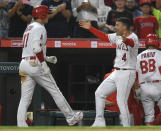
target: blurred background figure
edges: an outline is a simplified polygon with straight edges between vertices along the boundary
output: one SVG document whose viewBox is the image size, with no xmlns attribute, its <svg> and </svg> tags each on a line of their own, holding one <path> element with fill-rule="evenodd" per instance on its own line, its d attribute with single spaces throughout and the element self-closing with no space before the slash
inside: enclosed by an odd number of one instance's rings
<svg viewBox="0 0 161 131">
<path fill-rule="evenodd" d="M 138 36 L 141 39 L 145 39 L 148 34 L 154 34 L 156 33 L 157 35 L 158 31 L 158 22 L 155 16 L 150 15 L 151 7 L 151 1 L 149 0 L 141 0 L 140 3 L 140 8 L 142 12 L 142 15 L 138 17 L 134 20 L 135 28 L 135 32 Z"/>
<path fill-rule="evenodd" d="M 8 33 L 9 21 L 7 9 L 8 5 L 8 1 L 10 0 L 0 0 L 0 38 L 7 38 L 8 37 Z"/>
<path fill-rule="evenodd" d="M 86 21 L 90 20 L 93 27 L 98 28 L 98 15 L 99 1 L 101 0 L 72 0 L 72 9 L 74 17 L 76 17 L 76 22 L 74 27 L 74 31 L 73 33 L 74 37 L 79 38 L 90 38 L 94 37 L 95 39 L 95 37 L 92 33 L 87 30 L 80 27 L 79 25 L 79 21 L 82 20 Z"/>
<path fill-rule="evenodd" d="M 161 0 L 156 0 L 156 5 L 155 3 L 156 7 L 157 8 L 152 8 L 153 15 L 155 16 L 158 21 L 159 25 L 158 35 L 160 39 L 161 37 Z"/>
<path fill-rule="evenodd" d="M 112 33 L 115 32 L 115 28 L 114 27 L 116 22 L 118 18 L 122 17 L 126 17 L 126 18 L 130 19 L 131 23 L 132 26 L 133 24 L 133 16 L 131 12 L 126 9 L 126 0 L 115 0 L 116 9 L 111 10 L 108 15 L 107 20 L 105 27 L 109 29 L 111 31 L 108 33 Z"/>
<path fill-rule="evenodd" d="M 99 30 L 100 30 L 107 33 L 108 31 L 108 30 L 105 26 L 107 19 L 108 14 L 111 9 L 111 7 L 110 6 L 106 6 L 104 0 L 100 0 L 99 3 L 100 1 L 99 5 L 98 14 L 98 22 Z"/>
<path fill-rule="evenodd" d="M 39 5 L 40 5 L 42 0 L 30 0 L 30 5 L 34 7 L 35 7 Z"/>
<path fill-rule="evenodd" d="M 114 6 L 113 1 L 114 0 L 104 0 L 106 6 L 114 7 L 112 6 Z"/>
<path fill-rule="evenodd" d="M 138 4 L 136 0 L 127 0 L 126 2 L 126 6 L 129 11 L 133 14 L 133 18 L 135 18 L 142 15 L 142 12 L 141 11 L 137 9 L 138 5 Z"/>
<path fill-rule="evenodd" d="M 68 37 L 68 22 L 71 17 L 71 1 L 69 0 L 42 0 L 41 5 L 45 5 L 48 6 L 49 10 L 53 13 L 50 16 L 49 21 L 45 26 L 48 33 L 48 38 L 63 38 Z"/>
<path fill-rule="evenodd" d="M 9 2 L 8 7 L 8 15 L 10 19 L 9 26 L 9 31 L 8 33 L 9 37 L 22 37 L 24 31 L 25 31 L 27 24 L 29 24 L 31 22 L 32 18 L 32 11 L 33 7 L 28 4 L 30 4 L 29 1 L 25 0 L 17 0 L 16 2 L 12 1 L 14 2 Z"/>
</svg>

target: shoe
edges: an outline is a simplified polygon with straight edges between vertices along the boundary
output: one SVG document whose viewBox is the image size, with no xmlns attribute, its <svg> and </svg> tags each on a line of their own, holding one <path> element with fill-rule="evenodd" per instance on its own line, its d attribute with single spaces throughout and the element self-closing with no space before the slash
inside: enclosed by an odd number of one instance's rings
<svg viewBox="0 0 161 131">
<path fill-rule="evenodd" d="M 80 112 L 76 112 L 74 116 L 70 119 L 67 119 L 68 125 L 71 126 L 75 125 L 75 124 L 80 122 L 83 118 L 83 112 L 79 111 Z"/>
<path fill-rule="evenodd" d="M 92 126 L 90 127 L 106 127 L 105 119 L 103 118 L 99 119 L 96 119 Z"/>
</svg>

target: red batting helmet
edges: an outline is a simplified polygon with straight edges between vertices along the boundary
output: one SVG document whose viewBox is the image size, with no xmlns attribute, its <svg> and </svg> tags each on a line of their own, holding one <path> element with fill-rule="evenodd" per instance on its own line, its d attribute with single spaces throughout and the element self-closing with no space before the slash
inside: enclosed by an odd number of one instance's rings
<svg viewBox="0 0 161 131">
<path fill-rule="evenodd" d="M 32 14 L 34 18 L 43 19 L 45 19 L 46 18 L 48 13 L 49 13 L 48 7 L 44 5 L 41 5 L 36 7 L 32 10 Z"/>
<path fill-rule="evenodd" d="M 151 45 L 156 47 L 159 48 L 160 44 L 159 42 L 158 35 L 154 34 L 150 34 L 148 35 L 147 36 L 145 42 L 146 45 Z"/>
<path fill-rule="evenodd" d="M 140 0 L 140 5 L 147 4 L 151 5 L 149 4 L 151 4 L 151 0 Z"/>
</svg>

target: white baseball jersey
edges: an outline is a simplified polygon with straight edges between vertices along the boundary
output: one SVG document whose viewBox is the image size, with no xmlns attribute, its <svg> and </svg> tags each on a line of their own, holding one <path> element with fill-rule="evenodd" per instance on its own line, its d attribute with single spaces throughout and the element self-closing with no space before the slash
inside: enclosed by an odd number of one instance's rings
<svg viewBox="0 0 161 131">
<path fill-rule="evenodd" d="M 115 34 L 117 33 L 112 33 L 114 34 L 109 34 L 108 36 L 111 43 L 116 44 L 116 55 L 114 67 L 117 68 L 132 69 L 136 70 L 136 64 L 138 52 L 138 45 L 139 47 L 138 36 L 137 38 L 136 34 L 132 33 L 126 38 L 130 38 L 134 40 L 134 47 L 129 46 L 124 43 L 123 42 L 122 37 L 117 35 Z"/>
<path fill-rule="evenodd" d="M 29 25 L 27 27 L 24 33 L 23 38 L 23 47 L 22 58 L 26 57 L 35 56 L 36 56 L 34 52 L 33 53 L 33 49 L 32 47 L 35 42 L 35 41 L 39 41 L 41 43 L 44 55 L 45 58 L 46 54 L 46 47 L 47 35 L 46 30 L 44 26 L 37 22 L 34 22 Z"/>
<path fill-rule="evenodd" d="M 142 52 L 142 53 L 138 55 L 137 60 L 137 70 L 139 79 L 139 83 L 150 81 L 157 80 L 161 80 L 161 75 L 159 69 L 159 68 L 161 65 L 161 51 L 160 51 L 156 49 L 148 49 Z"/>
<path fill-rule="evenodd" d="M 106 24 L 107 17 L 109 12 L 111 9 L 111 7 L 105 5 L 104 0 L 99 0 L 99 8 L 97 9 L 98 17 L 98 25 Z"/>
</svg>

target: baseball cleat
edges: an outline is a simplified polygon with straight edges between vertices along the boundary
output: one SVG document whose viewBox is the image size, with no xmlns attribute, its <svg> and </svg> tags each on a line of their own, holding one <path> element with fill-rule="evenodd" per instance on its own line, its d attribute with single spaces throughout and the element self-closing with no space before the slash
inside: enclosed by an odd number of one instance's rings
<svg viewBox="0 0 161 131">
<path fill-rule="evenodd" d="M 71 126 L 75 125 L 75 124 L 80 122 L 83 118 L 83 112 L 79 111 L 77 112 L 76 112 L 74 116 L 70 119 L 67 119 L 68 125 Z"/>
<path fill-rule="evenodd" d="M 106 127 L 105 121 L 103 117 L 102 119 L 96 120 L 95 121 L 91 127 Z"/>
</svg>

